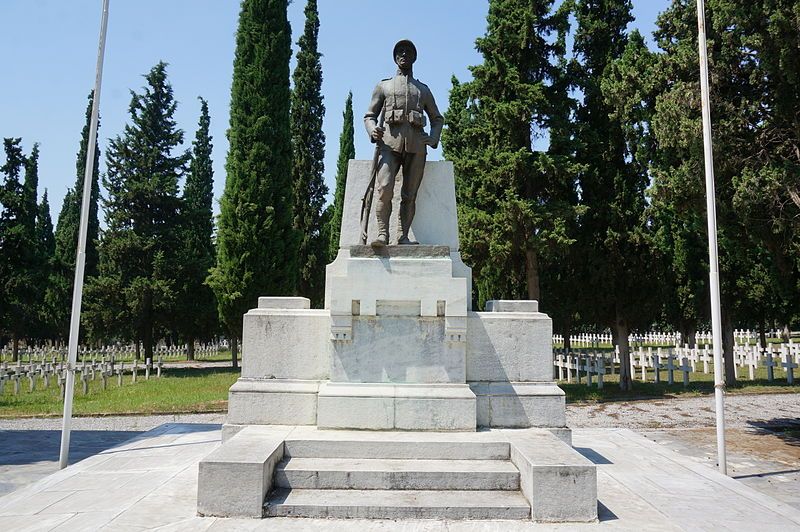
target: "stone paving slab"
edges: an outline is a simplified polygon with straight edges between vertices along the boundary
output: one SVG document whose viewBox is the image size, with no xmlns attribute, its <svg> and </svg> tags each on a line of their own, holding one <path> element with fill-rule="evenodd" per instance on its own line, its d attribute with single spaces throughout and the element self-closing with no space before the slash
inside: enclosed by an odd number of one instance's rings
<svg viewBox="0 0 800 532">
<path fill-rule="evenodd" d="M 201 518 L 196 515 L 197 462 L 219 446 L 221 430 L 218 425 L 167 424 L 84 460 L 0 498 L 0 530 L 167 530 L 184 531 L 285 530 L 289 531 L 322 530 L 430 531 L 439 530 L 462 532 L 507 530 L 514 531 L 565 530 L 652 530 L 656 531 L 707 530 L 721 531 L 754 529 L 760 532 L 800 530 L 800 511 L 717 472 L 713 469 L 626 429 L 579 429 L 574 432 L 575 447 L 598 466 L 599 524 L 542 525 L 519 521 L 385 521 L 275 518 L 264 520 Z M 130 468 L 129 456 L 140 462 L 135 468 Z"/>
<path fill-rule="evenodd" d="M 800 510 L 800 431 L 781 431 L 756 426 L 746 429 L 726 429 L 727 462 L 729 475 L 740 482 Z M 642 435 L 664 447 L 712 468 L 716 467 L 716 433 L 714 428 L 696 428 L 694 429 L 667 429 L 642 431 Z"/>
</svg>

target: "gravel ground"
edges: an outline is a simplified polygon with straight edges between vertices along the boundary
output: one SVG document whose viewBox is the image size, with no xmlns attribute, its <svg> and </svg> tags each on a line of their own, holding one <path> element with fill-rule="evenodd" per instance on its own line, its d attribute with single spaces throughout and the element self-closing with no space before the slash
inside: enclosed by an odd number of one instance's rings
<svg viewBox="0 0 800 532">
<path fill-rule="evenodd" d="M 715 425 L 714 396 L 709 396 L 698 397 L 676 398 L 652 400 L 609 402 L 584 405 L 567 405 L 567 425 L 573 428 L 628 428 L 634 430 L 653 429 L 710 427 Z M 725 402 L 725 420 L 727 428 L 745 428 L 753 426 L 762 426 L 796 424 L 800 425 L 800 394 L 776 394 L 746 395 L 726 395 Z"/>
</svg>

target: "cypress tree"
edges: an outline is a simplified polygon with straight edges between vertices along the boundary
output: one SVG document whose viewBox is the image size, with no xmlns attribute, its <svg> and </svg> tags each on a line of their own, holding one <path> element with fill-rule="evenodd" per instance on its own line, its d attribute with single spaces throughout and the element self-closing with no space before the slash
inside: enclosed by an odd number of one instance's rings
<svg viewBox="0 0 800 532">
<path fill-rule="evenodd" d="M 343 127 L 339 139 L 339 155 L 337 160 L 336 185 L 333 203 L 331 209 L 328 225 L 328 262 L 334 261 L 338 253 L 346 183 L 348 164 L 350 160 L 355 158 L 354 130 L 354 121 L 352 92 L 348 92 L 343 113 Z"/>
<path fill-rule="evenodd" d="M 727 384 L 733 384 L 736 380 L 733 356 L 733 330 L 737 316 L 756 324 L 770 316 L 791 320 L 792 299 L 797 305 L 796 274 L 786 253 L 792 242 L 780 226 L 765 228 L 771 209 L 766 206 L 775 200 L 788 215 L 795 206 L 790 197 L 797 187 L 790 148 L 797 136 L 796 128 L 773 129 L 774 125 L 785 124 L 786 103 L 797 102 L 797 80 L 791 81 L 793 72 L 799 72 L 797 59 L 785 62 L 766 51 L 786 47 L 780 56 L 786 59 L 786 50 L 798 48 L 786 16 L 790 10 L 782 2 L 711 0 L 705 5 L 711 79 L 710 92 L 713 121 L 715 177 L 723 351 Z M 680 230 L 674 242 L 667 241 L 666 251 L 675 263 L 693 260 L 693 256 L 702 256 L 702 269 L 684 269 L 676 287 L 691 295 L 697 286 L 697 314 L 708 316 L 707 247 L 705 195 L 699 70 L 696 61 L 697 40 L 695 4 L 677 0 L 659 17 L 655 40 L 662 50 L 655 85 L 660 87 L 653 124 L 653 136 L 658 141 L 652 168 L 656 191 L 654 203 L 661 218 Z M 746 197 L 758 199 L 755 212 L 745 203 L 735 204 Z M 793 96 L 779 104 L 789 89 Z M 776 90 L 763 90 L 777 81 Z M 784 65 L 776 72 L 776 63 Z"/>
<path fill-rule="evenodd" d="M 35 274 L 36 253 L 35 230 L 35 210 L 31 213 L 29 184 L 36 178 L 22 151 L 20 138 L 4 138 L 4 148 L 6 161 L 0 170 L 5 175 L 0 198 L 2 209 L 0 213 L 0 315 L 4 331 L 11 336 L 13 360 L 18 360 L 19 341 L 28 333 L 36 316 L 35 296 L 37 280 Z M 19 182 L 22 168 L 26 168 L 25 184 Z"/>
<path fill-rule="evenodd" d="M 83 191 L 93 100 L 93 91 L 88 94 L 88 99 L 78 152 L 76 156 L 76 178 L 74 186 L 67 191 L 58 216 L 55 231 L 55 248 L 51 279 L 46 296 L 48 306 L 53 315 L 56 336 L 65 342 L 68 337 L 72 295 Z M 96 136 L 95 141 L 94 159 L 87 231 L 85 273 L 87 280 L 97 275 L 98 265 L 97 243 L 99 235 L 98 211 L 99 207 L 99 165 L 100 151 Z"/>
<path fill-rule="evenodd" d="M 217 263 L 208 280 L 217 297 L 219 315 L 232 341 L 232 363 L 237 366 L 236 339 L 241 338 L 242 315 L 257 304 L 257 298 L 262 295 L 290 295 L 295 291 L 297 264 L 297 238 L 292 226 L 292 194 L 291 169 L 289 61 L 291 55 L 290 28 L 287 16 L 287 0 L 243 0 L 237 33 L 231 99 L 229 139 L 230 146 L 226 164 L 226 185 L 221 201 L 217 240 L 218 252 Z"/>
<path fill-rule="evenodd" d="M 198 129 L 193 142 L 193 154 L 183 193 L 182 227 L 183 235 L 182 240 L 183 250 L 181 256 L 181 292 L 178 304 L 178 329 L 188 346 L 188 360 L 194 360 L 194 343 L 196 339 L 210 339 L 217 328 L 216 302 L 212 291 L 204 282 L 214 264 L 215 256 L 212 238 L 213 229 L 212 210 L 213 193 L 212 138 L 209 133 L 210 121 L 207 101 L 199 97 L 201 104 L 201 112 Z"/>
<path fill-rule="evenodd" d="M 293 74 L 293 89 L 291 99 L 291 132 L 293 159 L 292 164 L 292 182 L 294 198 L 294 228 L 298 231 L 299 245 L 297 254 L 298 266 L 298 293 L 311 299 L 315 306 L 320 304 L 323 296 L 325 259 L 327 242 L 322 240 L 322 211 L 327 191 L 323 178 L 324 164 L 325 137 L 322 128 L 325 109 L 321 92 L 322 71 L 318 49 L 319 20 L 316 0 L 308 0 L 305 9 L 305 30 L 298 42 L 297 65 Z"/>
<path fill-rule="evenodd" d="M 652 280 L 652 258 L 645 213 L 646 203 L 644 193 L 648 182 L 647 167 L 638 161 L 635 142 L 630 142 L 626 123 L 609 102 L 605 86 L 614 61 L 622 58 L 628 44 L 627 25 L 633 20 L 630 0 L 613 0 L 605 2 L 582 0 L 577 3 L 576 17 L 578 25 L 574 45 L 578 86 L 583 94 L 583 101 L 577 112 L 578 159 L 584 166 L 579 176 L 582 203 L 588 208 L 581 219 L 579 275 L 585 286 L 598 287 L 582 305 L 589 321 L 612 330 L 620 352 L 620 389 L 629 390 L 631 386 L 628 335 L 638 323 L 649 324 L 645 304 L 651 297 L 647 282 Z"/>
<path fill-rule="evenodd" d="M 492 0 L 489 5 L 487 34 L 475 42 L 483 57 L 483 64 L 471 68 L 474 80 L 463 84 L 454 79 L 446 121 L 448 126 L 443 139 L 445 154 L 455 164 L 461 244 L 466 261 L 473 264 L 478 307 L 491 298 L 540 299 L 540 276 L 542 260 L 572 242 L 565 229 L 576 210 L 562 193 L 570 188 L 569 172 L 558 168 L 568 160 L 551 151 L 534 149 L 532 137 L 543 136 L 550 126 L 550 118 L 559 101 L 567 96 L 566 90 L 552 91 L 557 70 L 555 63 L 565 43 L 562 38 L 551 38 L 564 30 L 567 18 L 564 10 L 551 13 L 553 0 Z"/>
<path fill-rule="evenodd" d="M 35 242 L 36 217 L 38 212 L 38 187 L 39 177 L 38 172 L 39 148 L 39 144 L 35 143 L 30 154 L 25 161 L 24 195 L 26 220 L 25 224 L 29 240 Z"/>
<path fill-rule="evenodd" d="M 53 278 L 53 267 L 55 248 L 54 234 L 47 189 L 45 189 L 41 201 L 38 206 L 36 221 L 36 237 L 39 253 L 39 268 L 40 290 L 38 301 L 39 306 L 37 334 L 41 338 L 53 338 L 55 331 L 54 314 L 45 295 L 50 292 L 50 284 Z"/>
<path fill-rule="evenodd" d="M 91 282 L 87 288 L 87 314 L 96 325 L 94 331 L 110 335 L 125 331 L 143 344 L 145 359 L 152 359 L 154 344 L 162 328 L 174 314 L 174 302 L 180 247 L 178 181 L 183 176 L 189 153 L 172 153 L 183 141 L 183 131 L 178 129 L 173 118 L 176 107 L 172 89 L 167 79 L 166 64 L 160 61 L 145 77 L 147 85 L 141 94 L 133 93 L 129 108 L 131 123 L 125 126 L 124 133 L 111 140 L 106 157 L 108 170 L 103 183 L 109 195 L 105 205 L 108 224 L 100 244 L 99 277 Z"/>
</svg>

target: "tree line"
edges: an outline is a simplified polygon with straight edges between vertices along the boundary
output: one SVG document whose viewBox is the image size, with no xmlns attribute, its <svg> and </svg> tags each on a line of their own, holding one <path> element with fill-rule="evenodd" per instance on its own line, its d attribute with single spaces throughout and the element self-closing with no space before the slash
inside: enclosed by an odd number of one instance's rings
<svg viewBox="0 0 800 532">
<path fill-rule="evenodd" d="M 581 329 L 610 329 L 621 352 L 621 387 L 629 388 L 628 332 L 658 325 L 682 332 L 686 339 L 709 320 L 708 258 L 696 3 L 692 0 L 675 0 L 658 18 L 654 38 L 658 50 L 650 50 L 640 32 L 627 30 L 633 20 L 631 0 L 491 0 L 486 34 L 475 42 L 484 62 L 471 68 L 473 80 L 462 83 L 454 77 L 443 143 L 446 157 L 455 161 L 462 253 L 474 269 L 477 305 L 495 297 L 539 299 L 565 338 Z M 796 2 L 767 0 L 707 0 L 706 19 L 709 49 L 724 347 L 727 382 L 733 382 L 733 327 L 752 327 L 764 332 L 768 326 L 797 324 L 800 293 L 800 18 Z"/>
<path fill-rule="evenodd" d="M 473 266 L 475 308 L 497 298 L 538 299 L 562 335 L 583 329 L 610 329 L 628 370 L 628 332 L 653 326 L 680 330 L 686 338 L 709 321 L 707 239 L 695 1 L 675 0 L 658 18 L 653 51 L 639 32 L 627 30 L 633 20 L 631 0 L 490 0 L 486 34 L 475 41 L 483 61 L 471 68 L 471 81 L 453 80 L 443 139 L 444 155 L 455 163 L 461 245 L 465 261 Z M 158 337 L 188 339 L 219 331 L 232 339 L 241 338 L 242 317 L 262 295 L 303 295 L 319 306 L 323 298 L 324 267 L 337 253 L 347 161 L 354 157 L 352 95 L 346 100 L 333 203 L 324 209 L 322 71 L 317 46 L 319 19 L 316 0 L 308 0 L 295 71 L 290 74 L 291 37 L 286 0 L 245 0 L 241 3 L 232 83 L 225 186 L 215 230 L 210 213 L 211 141 L 202 115 L 192 152 L 180 152 L 183 134 L 171 118 L 175 105 L 163 64 L 153 67 L 143 93 L 132 93 L 130 125 L 108 145 L 103 204 L 107 227 L 96 232 L 97 249 L 86 295 L 86 328 L 90 338 L 122 337 L 141 341 L 147 354 Z M 795 2 L 779 0 L 706 0 L 711 73 L 724 342 L 728 381 L 732 381 L 733 327 L 790 326 L 797 322 L 800 288 L 800 23 Z M 24 156 L 18 140 L 7 139 L 2 198 L 2 329 L 12 338 L 43 338 L 44 316 L 56 316 L 62 332 L 68 321 L 70 275 L 49 287 L 33 265 L 50 252 L 54 270 L 72 271 L 78 211 L 60 214 L 53 243 L 48 243 L 46 209 L 36 201 L 36 152 Z M 79 154 L 78 182 L 67 197 L 77 206 L 82 185 Z M 620 386 L 630 386 L 630 375 L 623 373 Z M 86 126 L 81 151 L 89 143 Z"/>
<path fill-rule="evenodd" d="M 244 1 L 241 7 L 231 107 L 230 149 L 226 165 L 227 180 L 216 230 L 212 212 L 213 193 L 212 144 L 208 103 L 200 97 L 201 113 L 191 149 L 183 149 L 184 132 L 173 119 L 177 106 L 164 62 L 157 63 L 144 77 L 144 88 L 131 94 L 128 123 L 122 133 L 110 140 L 105 154 L 106 172 L 100 176 L 98 139 L 89 139 L 92 94 L 89 99 L 77 157 L 75 186 L 68 190 L 54 230 L 46 190 L 37 203 L 39 145 L 24 155 L 21 138 L 4 139 L 5 163 L 0 169 L 4 178 L 0 196 L 0 310 L 2 343 L 11 342 L 15 359 L 20 343 L 65 342 L 68 337 L 79 223 L 88 142 L 96 143 L 88 228 L 82 333 L 89 342 L 134 341 L 148 359 L 159 339 L 187 343 L 191 359 L 194 343 L 221 334 L 241 338 L 241 316 L 264 294 L 301 294 L 321 305 L 325 267 L 338 248 L 338 228 L 330 229 L 334 220 L 341 220 L 342 197 L 326 208 L 322 161 L 324 156 L 322 74 L 317 45 L 319 25 L 316 0 L 308 0 L 292 88 L 289 83 L 290 34 L 285 1 Z M 352 94 L 346 100 L 337 182 L 343 187 L 348 160 L 354 156 Z M 105 222 L 102 230 L 99 221 L 101 207 Z"/>
</svg>

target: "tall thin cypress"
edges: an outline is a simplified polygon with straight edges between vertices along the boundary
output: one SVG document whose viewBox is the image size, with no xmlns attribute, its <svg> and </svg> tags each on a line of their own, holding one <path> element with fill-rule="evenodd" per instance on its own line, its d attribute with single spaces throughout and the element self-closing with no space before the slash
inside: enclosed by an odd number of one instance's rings
<svg viewBox="0 0 800 532">
<path fill-rule="evenodd" d="M 207 102 L 200 97 L 201 111 L 198 128 L 193 143 L 193 155 L 183 193 L 182 217 L 183 247 L 181 266 L 181 292 L 178 303 L 179 317 L 177 326 L 188 347 L 188 359 L 193 360 L 195 339 L 208 339 L 216 332 L 217 324 L 216 303 L 213 292 L 204 282 L 210 270 L 214 265 L 215 255 L 212 237 L 213 230 L 212 207 L 213 196 L 212 139 L 209 133 L 210 121 Z"/>
<path fill-rule="evenodd" d="M 58 216 L 55 231 L 55 249 L 52 274 L 46 297 L 55 324 L 57 337 L 66 342 L 68 335 L 72 292 L 84 181 L 87 150 L 89 145 L 90 124 L 93 99 L 93 92 L 89 92 L 85 115 L 85 122 L 82 129 L 78 152 L 76 156 L 76 177 L 74 186 L 67 191 Z M 87 279 L 97 275 L 98 263 L 97 241 L 99 234 L 98 210 L 99 206 L 99 164 L 100 152 L 96 136 L 95 141 L 94 159 L 87 234 L 85 273 Z"/>
<path fill-rule="evenodd" d="M 339 155 L 337 160 L 336 185 L 332 210 L 329 220 L 329 228 L 327 232 L 329 236 L 328 249 L 328 262 L 333 261 L 338 253 L 346 182 L 347 172 L 349 160 L 355 158 L 353 101 L 352 92 L 348 92 L 343 113 L 343 125 L 339 140 Z"/>
<path fill-rule="evenodd" d="M 53 228 L 47 189 L 45 189 L 41 201 L 38 206 L 36 220 L 36 239 L 38 250 L 38 273 L 40 290 L 37 299 L 38 311 L 36 335 L 40 338 L 53 338 L 55 330 L 54 314 L 46 297 L 50 290 L 50 284 L 53 278 L 53 270 L 55 247 Z"/>
<path fill-rule="evenodd" d="M 242 315 L 257 304 L 257 297 L 264 295 L 291 295 L 296 288 L 297 252 L 296 233 L 292 226 L 291 147 L 289 121 L 290 96 L 289 77 L 289 62 L 291 55 L 290 27 L 287 16 L 287 0 L 243 0 L 240 12 L 231 96 L 229 140 L 230 144 L 226 165 L 226 185 L 221 201 L 217 241 L 218 249 L 217 263 L 208 280 L 217 297 L 219 315 L 232 341 L 241 338 Z M 232 362 L 236 367 L 236 342 L 232 342 Z"/>
<path fill-rule="evenodd" d="M 305 9 L 305 30 L 298 42 L 297 65 L 293 74 L 293 88 L 291 100 L 291 132 L 293 156 L 292 173 L 294 204 L 294 228 L 299 232 L 298 263 L 298 293 L 311 299 L 318 306 L 322 300 L 327 242 L 323 242 L 322 211 L 327 191 L 323 178 L 324 165 L 325 137 L 322 128 L 325 109 L 321 92 L 322 70 L 318 48 L 319 18 L 316 0 L 308 0 Z"/>
</svg>

